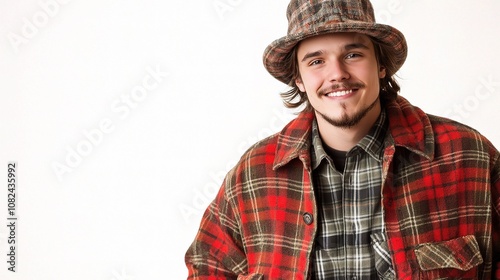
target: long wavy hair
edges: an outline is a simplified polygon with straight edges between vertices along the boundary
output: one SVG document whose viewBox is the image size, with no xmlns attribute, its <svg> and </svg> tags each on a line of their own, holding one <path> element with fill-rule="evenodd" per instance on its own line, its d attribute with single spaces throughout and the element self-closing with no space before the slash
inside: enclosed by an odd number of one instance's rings
<svg viewBox="0 0 500 280">
<path fill-rule="evenodd" d="M 384 78 L 380 79 L 380 98 L 383 103 L 396 99 L 400 89 L 400 87 L 394 77 L 397 70 L 396 62 L 396 58 L 385 44 L 378 41 L 372 37 L 369 37 L 373 44 L 376 58 L 377 61 L 380 66 L 385 68 L 386 74 Z M 300 78 L 299 66 L 298 65 L 297 55 L 298 43 L 287 56 L 284 62 L 288 69 L 291 69 L 289 76 L 287 78 L 288 82 L 289 90 L 280 94 L 283 100 L 284 105 L 288 108 L 297 108 L 303 105 L 305 106 L 303 111 L 312 110 L 312 108 L 308 100 L 306 93 L 300 91 L 295 82 L 297 78 Z"/>
</svg>

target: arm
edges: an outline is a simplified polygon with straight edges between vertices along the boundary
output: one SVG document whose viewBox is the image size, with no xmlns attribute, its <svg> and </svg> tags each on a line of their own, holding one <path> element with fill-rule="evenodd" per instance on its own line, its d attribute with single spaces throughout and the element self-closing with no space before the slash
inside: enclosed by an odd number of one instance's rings
<svg viewBox="0 0 500 280">
<path fill-rule="evenodd" d="M 199 230 L 194 241 L 186 253 L 185 258 L 186 265 L 188 269 L 188 279 L 237 279 L 238 275 L 245 273 L 247 269 L 247 263 L 239 230 L 239 222 L 234 209 L 226 199 L 224 193 L 224 186 L 219 192 L 215 200 L 209 206 L 203 216 Z"/>
</svg>

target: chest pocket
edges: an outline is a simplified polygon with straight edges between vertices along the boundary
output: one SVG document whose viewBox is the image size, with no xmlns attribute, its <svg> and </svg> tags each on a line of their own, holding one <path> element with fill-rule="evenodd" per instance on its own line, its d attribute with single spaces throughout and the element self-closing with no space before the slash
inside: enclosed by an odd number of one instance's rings
<svg viewBox="0 0 500 280">
<path fill-rule="evenodd" d="M 447 241 L 432 243 L 426 243 L 418 245 L 415 249 L 415 253 L 421 270 L 423 271 L 421 279 L 439 279 L 474 278 L 477 276 L 477 266 L 483 263 L 483 259 L 481 255 L 477 241 L 473 235 L 469 235 Z"/>
</svg>

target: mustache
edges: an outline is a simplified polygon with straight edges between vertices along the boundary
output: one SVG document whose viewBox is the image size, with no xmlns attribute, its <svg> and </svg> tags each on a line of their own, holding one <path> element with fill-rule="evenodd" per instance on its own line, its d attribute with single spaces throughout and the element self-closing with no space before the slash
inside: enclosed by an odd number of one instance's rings
<svg viewBox="0 0 500 280">
<path fill-rule="evenodd" d="M 328 87 L 320 89 L 318 92 L 319 95 L 326 95 L 326 94 L 340 89 L 344 89 L 348 90 L 353 89 L 360 89 L 365 87 L 365 85 L 363 83 L 359 82 L 343 82 L 341 83 L 332 85 Z"/>
</svg>

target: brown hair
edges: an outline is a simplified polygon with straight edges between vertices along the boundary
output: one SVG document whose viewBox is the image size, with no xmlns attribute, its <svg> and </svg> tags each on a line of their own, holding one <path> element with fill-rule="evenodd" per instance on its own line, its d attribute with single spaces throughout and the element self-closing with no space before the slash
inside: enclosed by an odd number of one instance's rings
<svg viewBox="0 0 500 280">
<path fill-rule="evenodd" d="M 371 37 L 369 37 L 373 44 L 377 61 L 379 65 L 385 68 L 386 74 L 384 78 L 380 79 L 380 97 L 382 102 L 395 100 L 400 90 L 400 87 L 394 77 L 397 67 L 396 58 L 394 54 L 390 52 L 388 46 L 381 42 Z M 287 77 L 288 85 L 291 89 L 280 94 L 283 100 L 284 105 L 288 108 L 297 108 L 305 104 L 303 111 L 311 110 L 312 108 L 308 100 L 306 92 L 301 92 L 295 83 L 296 79 L 301 77 L 300 75 L 297 58 L 298 43 L 287 55 L 283 62 L 288 69 L 291 69 L 290 73 Z"/>
</svg>

